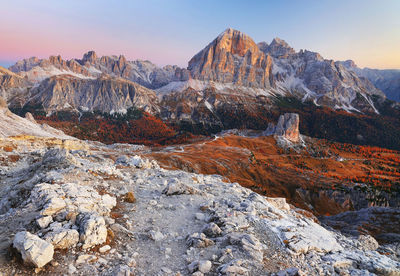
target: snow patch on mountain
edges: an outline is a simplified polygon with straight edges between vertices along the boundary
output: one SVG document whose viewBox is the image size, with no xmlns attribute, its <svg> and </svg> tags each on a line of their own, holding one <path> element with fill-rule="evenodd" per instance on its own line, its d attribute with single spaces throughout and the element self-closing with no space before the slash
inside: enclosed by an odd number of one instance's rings
<svg viewBox="0 0 400 276">
<path fill-rule="evenodd" d="M 185 90 L 190 88 L 196 91 L 203 91 L 210 88 L 215 89 L 218 93 L 223 94 L 240 94 L 245 93 L 246 95 L 259 96 L 272 96 L 278 94 L 282 94 L 283 92 L 279 90 L 271 89 L 265 89 L 252 87 L 240 86 L 236 85 L 232 83 L 223 83 L 211 81 L 206 81 L 191 79 L 187 81 L 172 82 L 166 85 L 155 90 L 160 97 L 176 92 L 181 92 Z"/>
<path fill-rule="evenodd" d="M 96 77 L 82 75 L 68 70 L 62 70 L 57 68 L 53 66 L 45 67 L 36 66 L 30 70 L 25 72 L 21 72 L 19 73 L 22 77 L 26 77 L 31 81 L 36 82 L 34 83 L 39 83 L 45 79 L 50 77 L 52 76 L 65 75 L 69 75 L 82 79 L 96 79 Z"/>
</svg>

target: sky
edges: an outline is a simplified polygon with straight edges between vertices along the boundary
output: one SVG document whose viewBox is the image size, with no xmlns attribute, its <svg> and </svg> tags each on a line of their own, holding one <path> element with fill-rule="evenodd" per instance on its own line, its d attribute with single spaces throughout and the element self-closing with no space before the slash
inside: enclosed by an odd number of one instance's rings
<svg viewBox="0 0 400 276">
<path fill-rule="evenodd" d="M 275 36 L 287 41 L 295 50 L 305 49 L 319 52 L 324 58 L 338 60 L 353 59 L 359 67 L 386 69 L 400 69 L 400 0 L 265 0 L 144 0 L 111 0 L 0 0 L 0 65 L 7 67 L 20 59 L 35 56 L 42 58 L 60 54 L 64 59 L 81 58 L 84 52 L 95 50 L 98 55 L 124 54 L 130 60 L 138 59 L 149 60 L 159 65 L 174 64 L 185 67 L 190 59 L 229 26 L 247 34 L 257 42 L 264 41 L 270 43 Z"/>
</svg>

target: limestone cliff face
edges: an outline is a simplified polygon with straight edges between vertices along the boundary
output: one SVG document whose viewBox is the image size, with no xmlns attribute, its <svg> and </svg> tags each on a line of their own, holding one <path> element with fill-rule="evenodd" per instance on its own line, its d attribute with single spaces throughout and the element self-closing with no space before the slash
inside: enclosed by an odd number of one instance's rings
<svg viewBox="0 0 400 276">
<path fill-rule="evenodd" d="M 16 106 L 24 98 L 27 88 L 31 84 L 27 80 L 12 72 L 0 66 L 0 97 L 2 97 L 8 102 L 12 101 Z"/>
<path fill-rule="evenodd" d="M 151 89 L 158 88 L 167 84 L 173 81 L 187 80 L 189 78 L 189 74 L 186 69 L 183 69 L 177 66 L 171 66 L 159 67 L 149 61 L 137 60 L 128 62 L 124 55 L 116 56 L 104 56 L 98 59 L 94 52 L 90 52 L 86 54 L 81 62 L 88 67 L 92 67 L 101 72 L 117 76 L 139 83 L 139 84 Z"/>
<path fill-rule="evenodd" d="M 312 100 L 317 104 L 337 109 L 343 109 L 348 111 L 377 112 L 374 106 L 372 99 L 373 94 L 384 99 L 384 94 L 366 79 L 358 77 L 355 73 L 348 69 L 339 62 L 325 59 L 318 53 L 305 50 L 295 51 L 283 40 L 276 38 L 269 45 L 264 42 L 257 44 L 264 53 L 273 56 L 273 73 L 278 89 L 288 92 L 304 100 Z"/>
<path fill-rule="evenodd" d="M 83 78 L 96 78 L 103 74 L 106 74 L 127 79 L 138 83 L 150 89 L 158 88 L 174 81 L 189 80 L 189 72 L 185 69 L 175 66 L 166 66 L 161 68 L 149 61 L 138 60 L 132 61 L 128 61 L 123 55 L 117 56 L 106 56 L 98 57 L 94 51 L 89 51 L 83 55 L 82 59 L 63 60 L 61 56 L 51 56 L 47 59 L 39 59 L 35 57 L 19 61 L 14 65 L 10 67 L 10 70 L 23 76 L 34 82 L 39 82 L 47 78 L 55 75 L 70 74 Z"/>
<path fill-rule="evenodd" d="M 400 102 L 400 69 L 386 69 L 382 70 L 376 69 L 364 68 L 362 69 L 357 66 L 354 61 L 350 60 L 346 60 L 346 61 L 339 62 L 350 71 L 354 72 L 356 74 L 361 78 L 365 78 L 369 80 L 373 85 L 385 93 L 388 98 L 395 101 Z"/>
<path fill-rule="evenodd" d="M 272 60 L 270 56 L 263 53 L 252 39 L 248 36 L 236 30 L 231 29 L 227 29 L 205 48 L 192 58 L 189 62 L 188 70 L 190 71 L 191 77 L 195 79 L 220 82 L 225 83 L 233 83 L 237 85 L 255 87 L 266 88 L 272 86 L 271 72 Z"/>
<path fill-rule="evenodd" d="M 29 99 L 25 106 L 43 106 L 44 110 L 49 113 L 61 110 L 79 110 L 86 111 L 115 112 L 123 112 L 130 107 L 134 107 L 143 109 L 148 112 L 153 113 L 159 113 L 158 100 L 154 92 L 133 82 L 119 78 L 104 76 L 97 79 L 82 79 L 67 75 L 61 76 L 54 76 L 45 80 L 37 87 L 30 92 Z"/>
<path fill-rule="evenodd" d="M 283 137 L 288 140 L 294 143 L 296 143 L 300 142 L 299 121 L 299 115 L 296 113 L 284 113 L 286 114 L 280 116 L 278 122 L 276 126 L 274 124 L 270 123 L 267 130 L 265 131 L 265 135 L 274 135 Z"/>
<path fill-rule="evenodd" d="M 18 87 L 24 86 L 25 82 L 26 81 L 22 78 L 16 75 L 8 74 L 0 74 L 0 85 L 1 89 L 17 88 Z"/>
</svg>

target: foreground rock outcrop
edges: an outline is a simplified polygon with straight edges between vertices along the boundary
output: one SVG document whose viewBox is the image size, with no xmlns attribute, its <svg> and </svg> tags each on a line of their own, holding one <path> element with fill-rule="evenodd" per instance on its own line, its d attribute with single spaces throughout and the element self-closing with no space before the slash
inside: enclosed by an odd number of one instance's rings
<svg viewBox="0 0 400 276">
<path fill-rule="evenodd" d="M 20 161 L 0 165 L 0 267 L 4 273 L 32 274 L 32 269 L 6 257 L 8 249 L 13 243 L 26 263 L 33 263 L 37 268 L 45 266 L 46 272 L 52 274 L 131 275 L 192 275 L 265 275 L 297 271 L 306 275 L 372 275 L 376 274 L 393 275 L 400 272 L 399 256 L 395 252 L 380 254 L 385 247 L 377 246 L 369 236 L 362 239 L 345 236 L 335 230 L 324 227 L 312 214 L 287 204 L 285 199 L 264 197 L 234 183 L 224 182 L 222 177 L 217 175 L 204 175 L 160 168 L 156 163 L 141 158 L 139 151 L 144 148 L 126 145 L 114 145 L 108 146 L 92 142 L 70 150 L 60 147 L 48 150 L 48 144 L 26 144 L 22 141 L 10 138 L 2 143 L 13 143 L 19 150 L 14 150 L 14 154 L 20 154 Z M 28 256 L 29 247 L 21 245 L 25 237 L 33 239 L 37 247 L 47 250 L 35 250 Z M 127 200 L 130 195 L 134 194 L 135 200 Z M 56 249 L 51 259 L 51 248 Z"/>
<path fill-rule="evenodd" d="M 1 120 L 0 129 L 0 138 L 4 138 L 9 136 L 28 135 L 42 137 L 55 137 L 63 139 L 74 139 L 71 137 L 66 135 L 61 131 L 44 124 L 42 125 L 38 124 L 34 121 L 33 117 L 28 115 L 28 118 L 22 118 L 14 114 L 8 109 L 6 101 L 0 96 L 0 122 Z"/>
</svg>

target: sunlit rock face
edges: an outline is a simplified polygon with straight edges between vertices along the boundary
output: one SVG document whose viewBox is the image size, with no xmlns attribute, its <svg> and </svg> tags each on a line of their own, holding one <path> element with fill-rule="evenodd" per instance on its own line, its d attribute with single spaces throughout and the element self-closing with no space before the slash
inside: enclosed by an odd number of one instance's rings
<svg viewBox="0 0 400 276">
<path fill-rule="evenodd" d="M 243 86 L 259 87 L 263 88 L 271 86 L 272 80 L 270 79 L 271 73 L 272 60 L 270 56 L 263 53 L 252 39 L 248 36 L 236 30 L 228 29 L 221 34 L 205 48 L 190 60 L 188 68 L 192 78 L 203 80 L 215 81 L 225 83 L 232 83 Z"/>
<path fill-rule="evenodd" d="M 41 84 L 33 89 L 30 94 L 26 106 L 37 106 L 41 105 L 47 113 L 63 110 L 76 110 L 81 109 L 85 111 L 118 112 L 124 112 L 131 107 L 141 108 L 150 113 L 157 113 L 159 108 L 158 105 L 158 100 L 154 92 L 136 83 L 124 79 L 107 76 L 103 76 L 96 79 L 83 79 L 67 75 L 61 76 L 54 76 L 41 82 Z"/>
<path fill-rule="evenodd" d="M 25 119 L 13 113 L 8 109 L 7 102 L 0 95 L 0 139 L 5 138 L 11 136 L 20 136 L 29 135 L 41 137 L 55 137 L 64 139 L 65 138 L 73 138 L 66 135 L 61 131 L 53 128 L 45 124 L 39 125 L 41 124 L 36 123 L 31 114 L 29 113 Z"/>
<path fill-rule="evenodd" d="M 270 123 L 267 130 L 265 132 L 266 135 L 274 135 L 282 137 L 294 143 L 296 143 L 300 142 L 299 123 L 299 115 L 295 113 L 284 113 L 286 114 L 280 116 L 278 122 L 276 126 L 274 124 Z"/>
<path fill-rule="evenodd" d="M 282 136 L 291 141 L 296 143 L 300 141 L 299 134 L 299 115 L 295 113 L 284 113 L 286 114 L 280 116 L 278 123 L 275 130 L 275 134 L 278 135 Z"/>
</svg>

